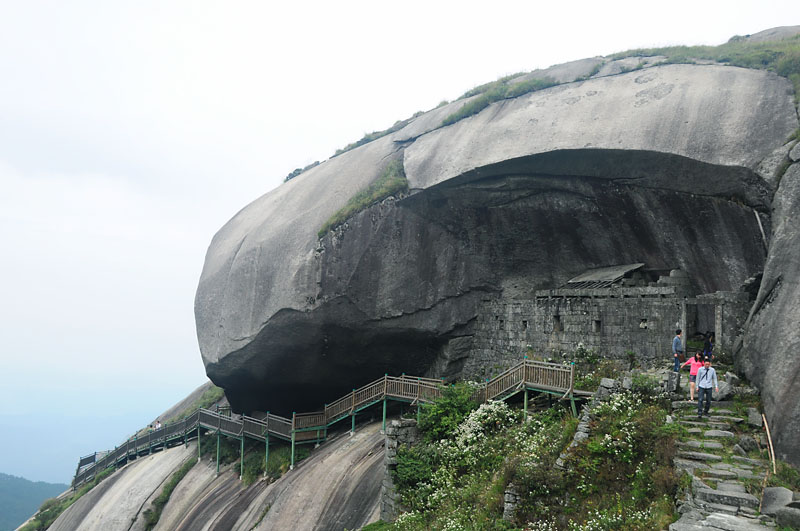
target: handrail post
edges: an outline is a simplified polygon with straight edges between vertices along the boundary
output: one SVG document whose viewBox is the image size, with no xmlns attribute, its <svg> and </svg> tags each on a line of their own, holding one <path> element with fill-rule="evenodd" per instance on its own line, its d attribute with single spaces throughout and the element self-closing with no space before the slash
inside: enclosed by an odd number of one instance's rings
<svg viewBox="0 0 800 531">
<path fill-rule="evenodd" d="M 198 455 L 198 462 L 202 461 L 201 460 L 201 441 L 200 436 L 201 438 L 200 427 L 199 416 L 198 414 L 197 435 Z"/>
</svg>

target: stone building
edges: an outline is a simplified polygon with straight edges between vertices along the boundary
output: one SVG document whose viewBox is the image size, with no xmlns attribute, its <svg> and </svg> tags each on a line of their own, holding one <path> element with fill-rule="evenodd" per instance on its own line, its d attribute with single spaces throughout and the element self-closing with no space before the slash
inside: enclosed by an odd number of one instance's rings
<svg viewBox="0 0 800 531">
<path fill-rule="evenodd" d="M 572 357 L 579 346 L 602 356 L 627 360 L 630 351 L 639 363 L 648 366 L 666 363 L 670 355 L 671 341 L 677 328 L 684 330 L 684 341 L 699 333 L 715 332 L 717 351 L 729 348 L 745 319 L 750 306 L 749 295 L 743 292 L 719 292 L 697 295 L 687 274 L 680 269 L 666 270 L 646 269 L 643 262 L 589 270 L 571 279 L 559 288 L 535 291 L 533 298 L 511 300 L 501 299 L 486 301 L 476 323 L 475 341 L 472 354 L 465 364 L 465 373 L 480 377 L 489 377 L 516 362 L 528 351 L 550 357 Z"/>
</svg>

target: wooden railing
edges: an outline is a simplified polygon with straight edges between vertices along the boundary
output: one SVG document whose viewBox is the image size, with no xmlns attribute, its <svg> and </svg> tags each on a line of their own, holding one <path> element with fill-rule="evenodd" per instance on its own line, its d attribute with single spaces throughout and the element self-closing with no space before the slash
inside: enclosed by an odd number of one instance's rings
<svg viewBox="0 0 800 531">
<path fill-rule="evenodd" d="M 392 399 L 418 405 L 431 402 L 442 394 L 445 383 L 441 380 L 403 375 L 397 377 L 387 375 L 349 393 L 324 407 L 322 411 L 293 414 L 291 419 L 268 413 L 260 418 L 247 416 L 236 418 L 201 408 L 182 420 L 152 431 L 141 437 L 133 436 L 99 459 L 97 453 L 81 458 L 73 482 L 74 487 L 94 477 L 96 472 L 125 463 L 130 459 L 170 445 L 184 443 L 198 435 L 201 429 L 215 431 L 231 437 L 241 438 L 248 437 L 268 443 L 270 436 L 294 442 L 319 441 L 329 426 L 378 402 Z M 559 394 L 563 394 L 562 398 L 573 398 L 574 386 L 574 364 L 562 365 L 525 359 L 496 377 L 476 386 L 472 396 L 476 402 L 507 398 L 525 388 Z"/>
</svg>

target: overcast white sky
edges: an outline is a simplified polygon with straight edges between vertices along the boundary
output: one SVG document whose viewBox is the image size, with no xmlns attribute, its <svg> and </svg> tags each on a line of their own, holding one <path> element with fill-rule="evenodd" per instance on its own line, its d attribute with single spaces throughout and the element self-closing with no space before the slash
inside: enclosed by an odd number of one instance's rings
<svg viewBox="0 0 800 531">
<path fill-rule="evenodd" d="M 193 297 L 207 247 L 214 233 L 243 206 L 274 187 L 293 169 L 329 157 L 336 149 L 478 85 L 507 74 L 631 48 L 678 44 L 719 44 L 736 34 L 746 34 L 777 26 L 800 24 L 796 1 L 549 2 L 371 2 L 141 1 L 137 2 L 0 0 L 0 393 L 0 471 L 37 480 L 69 482 L 79 456 L 114 446 L 206 380 L 194 331 Z"/>
</svg>

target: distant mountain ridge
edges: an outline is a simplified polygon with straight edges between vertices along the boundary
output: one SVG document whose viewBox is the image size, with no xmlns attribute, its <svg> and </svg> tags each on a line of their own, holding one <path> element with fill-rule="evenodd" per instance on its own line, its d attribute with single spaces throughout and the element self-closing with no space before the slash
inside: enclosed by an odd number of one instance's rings
<svg viewBox="0 0 800 531">
<path fill-rule="evenodd" d="M 66 484 L 59 484 L 31 481 L 21 477 L 0 473 L 0 531 L 14 530 L 36 512 L 44 500 L 57 496 L 70 487 Z"/>
</svg>

